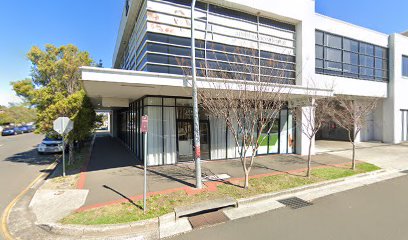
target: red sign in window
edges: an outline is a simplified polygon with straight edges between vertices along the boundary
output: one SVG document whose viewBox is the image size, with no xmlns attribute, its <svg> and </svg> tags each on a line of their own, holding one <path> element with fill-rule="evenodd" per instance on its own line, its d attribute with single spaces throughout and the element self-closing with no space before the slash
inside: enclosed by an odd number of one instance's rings
<svg viewBox="0 0 408 240">
<path fill-rule="evenodd" d="M 149 116 L 146 115 L 142 116 L 141 121 L 141 125 L 140 129 L 142 133 L 147 133 L 148 131 L 148 117 Z"/>
</svg>

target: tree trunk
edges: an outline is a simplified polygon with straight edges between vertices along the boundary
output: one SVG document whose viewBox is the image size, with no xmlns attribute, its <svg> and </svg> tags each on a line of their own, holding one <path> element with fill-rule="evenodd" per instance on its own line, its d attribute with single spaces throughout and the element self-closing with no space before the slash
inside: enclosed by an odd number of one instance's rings
<svg viewBox="0 0 408 240">
<path fill-rule="evenodd" d="M 244 187 L 245 189 L 249 189 L 249 171 L 245 171 L 245 180 Z"/>
<path fill-rule="evenodd" d="M 70 140 L 69 143 L 69 159 L 68 164 L 71 165 L 74 163 L 74 145 L 72 140 Z"/>
<path fill-rule="evenodd" d="M 352 152 L 352 169 L 355 170 L 356 168 L 355 157 L 355 153 L 356 147 L 354 142 L 351 144 L 353 145 Z"/>
<path fill-rule="evenodd" d="M 312 140 L 310 138 L 309 144 L 308 155 L 307 166 L 308 164 L 307 169 L 307 177 L 310 177 L 311 173 L 311 161 L 312 157 L 311 156 Z"/>
</svg>

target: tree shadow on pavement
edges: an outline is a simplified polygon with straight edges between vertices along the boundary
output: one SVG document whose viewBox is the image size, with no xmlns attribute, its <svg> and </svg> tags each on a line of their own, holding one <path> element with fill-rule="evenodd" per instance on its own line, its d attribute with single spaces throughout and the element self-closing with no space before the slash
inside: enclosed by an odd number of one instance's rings
<svg viewBox="0 0 408 240">
<path fill-rule="evenodd" d="M 130 203 L 136 207 L 142 210 L 143 210 L 143 208 L 135 203 L 134 201 L 125 195 L 110 187 L 106 185 L 103 185 L 103 187 L 107 189 L 112 191 L 128 201 Z"/>
<path fill-rule="evenodd" d="M 16 163 L 24 163 L 28 165 L 48 165 L 52 163 L 57 160 L 60 156 L 59 154 L 52 154 L 40 155 L 38 154 L 36 149 L 31 149 L 31 150 L 23 152 L 17 153 L 9 157 L 4 160 L 5 161 Z"/>
</svg>

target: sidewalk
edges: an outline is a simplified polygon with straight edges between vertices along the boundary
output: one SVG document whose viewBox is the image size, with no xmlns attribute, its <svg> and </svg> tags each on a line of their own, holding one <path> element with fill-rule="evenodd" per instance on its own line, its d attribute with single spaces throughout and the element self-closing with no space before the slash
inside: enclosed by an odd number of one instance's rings
<svg viewBox="0 0 408 240">
<path fill-rule="evenodd" d="M 384 169 L 397 170 L 408 170 L 408 143 L 402 143 L 397 145 L 380 143 L 372 142 L 362 142 L 357 144 L 356 155 L 356 159 L 370 163 L 378 166 Z M 349 142 L 333 141 L 316 141 L 316 153 L 325 155 L 329 153 L 330 155 L 337 156 L 344 158 L 351 158 L 352 154 L 351 145 Z"/>
<path fill-rule="evenodd" d="M 106 136 L 96 138 L 92 155 L 86 174 L 84 185 L 84 189 L 89 189 L 89 193 L 85 203 L 85 207 L 132 197 L 143 194 L 143 169 L 129 151 L 116 139 Z M 158 192 L 171 189 L 190 187 L 194 188 L 195 178 L 195 172 L 194 163 L 182 163 L 184 164 L 148 167 L 148 192 Z M 299 170 L 306 168 L 306 159 L 297 155 L 270 155 L 268 156 L 257 157 L 253 168 L 251 172 L 251 176 Z M 220 161 L 207 161 L 202 163 L 202 172 L 204 177 L 226 174 L 232 178 L 243 178 L 243 172 L 240 160 L 222 160 Z M 350 159 L 327 154 L 321 154 L 313 157 L 313 167 L 348 163 Z"/>
</svg>

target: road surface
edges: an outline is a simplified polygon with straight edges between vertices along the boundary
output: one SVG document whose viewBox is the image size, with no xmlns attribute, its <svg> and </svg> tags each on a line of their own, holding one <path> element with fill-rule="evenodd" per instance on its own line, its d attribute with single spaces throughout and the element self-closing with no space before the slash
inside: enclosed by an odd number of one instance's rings
<svg viewBox="0 0 408 240">
<path fill-rule="evenodd" d="M 10 202 L 34 180 L 56 157 L 55 155 L 38 155 L 36 151 L 36 146 L 40 143 L 44 136 L 30 133 L 28 134 L 23 134 L 14 136 L 0 137 L 0 212 L 2 216 L 4 210 Z M 2 238 L 2 234 L 0 234 L 0 239 Z"/>
<path fill-rule="evenodd" d="M 300 209 L 294 210 L 286 207 L 259 215 L 193 231 L 189 233 L 171 238 L 180 240 L 185 239 L 203 240 L 214 239 L 233 240 L 242 239 L 249 240 L 268 239 L 291 240 L 367 240 L 404 240 L 408 239 L 408 177 L 404 176 L 395 179 L 386 181 L 321 198 L 313 201 L 314 205 Z"/>
</svg>

